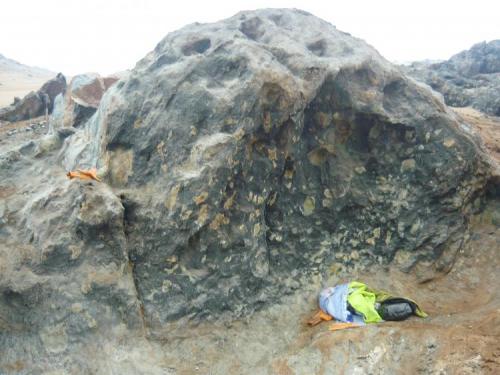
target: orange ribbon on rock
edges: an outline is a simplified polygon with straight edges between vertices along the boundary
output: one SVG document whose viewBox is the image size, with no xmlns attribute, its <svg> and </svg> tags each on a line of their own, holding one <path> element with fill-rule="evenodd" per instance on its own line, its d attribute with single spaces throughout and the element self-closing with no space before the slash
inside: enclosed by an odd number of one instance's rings
<svg viewBox="0 0 500 375">
<path fill-rule="evenodd" d="M 75 171 L 71 171 L 67 173 L 67 177 L 71 179 L 77 178 L 79 179 L 86 180 L 90 180 L 101 181 L 99 177 L 97 176 L 97 172 L 96 168 L 91 168 L 93 169 L 87 170 L 78 169 Z"/>
<path fill-rule="evenodd" d="M 323 321 L 329 321 L 333 319 L 333 317 L 326 313 L 321 310 L 318 310 L 315 314 L 308 322 L 308 323 L 310 326 L 314 326 L 322 322 Z"/>
<path fill-rule="evenodd" d="M 344 329 L 360 327 L 360 325 L 355 323 L 351 323 L 350 322 L 346 323 L 335 323 L 331 325 L 330 324 L 329 330 L 332 331 L 342 330 Z"/>
<path fill-rule="evenodd" d="M 308 322 L 309 326 L 314 326 L 324 321 L 329 321 L 333 320 L 333 317 L 320 309 L 314 315 Z M 355 323 L 347 322 L 335 322 L 329 326 L 329 330 L 332 331 L 342 330 L 344 329 L 360 327 L 361 325 Z"/>
</svg>

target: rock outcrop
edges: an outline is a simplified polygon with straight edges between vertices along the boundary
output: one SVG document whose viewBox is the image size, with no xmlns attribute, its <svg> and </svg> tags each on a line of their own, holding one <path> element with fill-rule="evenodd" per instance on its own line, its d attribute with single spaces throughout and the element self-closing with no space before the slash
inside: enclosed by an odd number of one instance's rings
<svg viewBox="0 0 500 375">
<path fill-rule="evenodd" d="M 476 44 L 469 50 L 463 51 L 443 62 L 433 64 L 421 63 L 416 63 L 404 68 L 408 74 L 428 84 L 437 91 L 443 94 L 446 102 L 449 106 L 460 107 L 470 106 L 485 113 L 496 116 L 500 116 L 500 40 L 495 40 L 488 43 L 484 42 Z"/>
<path fill-rule="evenodd" d="M 481 199 L 491 171 L 470 127 L 453 114 L 429 89 L 414 83 L 362 41 L 305 12 L 294 10 L 262 10 L 242 13 L 219 23 L 191 25 L 168 35 L 128 75 L 106 91 L 95 114 L 79 128 L 53 130 L 47 137 L 0 153 L 0 276 L 0 348 L 5 348 L 0 365 L 21 361 L 34 372 L 63 368 L 69 370 L 84 367 L 88 373 L 104 373 L 85 360 L 101 355 L 96 348 L 114 340 L 141 337 L 168 338 L 170 323 L 185 317 L 191 319 L 216 318 L 227 312 L 235 316 L 246 314 L 289 294 L 312 279 L 339 267 L 390 263 L 393 258 L 404 259 L 404 270 L 416 269 L 422 282 L 449 270 L 464 241 L 470 213 L 481 206 Z M 97 167 L 103 182 L 67 180 L 64 172 L 75 169 Z M 29 343 L 29 356 L 21 349 Z"/>
<path fill-rule="evenodd" d="M 22 99 L 17 99 L 9 106 L 4 108 L 0 108 L 0 120 L 12 122 L 25 120 L 37 117 L 45 114 L 46 108 L 50 114 L 53 109 L 56 96 L 65 91 L 66 87 L 66 79 L 60 72 L 56 77 L 48 81 L 36 92 L 31 92 Z"/>
<path fill-rule="evenodd" d="M 73 77 L 65 93 L 62 93 L 56 98 L 54 111 L 51 117 L 50 123 L 51 129 L 56 129 L 64 127 L 78 127 L 87 121 L 96 111 L 102 97 L 106 90 L 112 85 L 119 80 L 119 76 L 110 76 L 102 77 L 98 74 L 94 73 L 88 73 Z"/>
</svg>

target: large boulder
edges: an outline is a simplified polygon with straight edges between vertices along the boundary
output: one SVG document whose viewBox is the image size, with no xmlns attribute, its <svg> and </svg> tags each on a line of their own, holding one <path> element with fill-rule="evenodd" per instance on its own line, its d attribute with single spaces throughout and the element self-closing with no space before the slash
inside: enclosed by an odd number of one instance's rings
<svg viewBox="0 0 500 375">
<path fill-rule="evenodd" d="M 490 168 L 470 127 L 459 119 L 425 86 L 416 84 L 364 42 L 307 13 L 296 10 L 262 10 L 242 13 L 216 24 L 194 24 L 168 35 L 129 74 L 106 91 L 95 114 L 80 127 L 56 129 L 41 140 L 0 151 L 0 216 L 0 370 L 22 365 L 23 373 L 46 373 L 63 369 L 68 373 L 122 373 L 106 361 L 148 363 L 149 357 L 126 352 L 122 345 L 130 341 L 139 351 L 138 337 L 169 337 L 169 330 L 179 318 L 218 318 L 224 313 L 242 315 L 273 302 L 322 275 L 328 275 L 340 268 L 390 263 L 395 256 L 406 271 L 415 270 L 422 282 L 449 269 L 466 238 L 469 213 L 480 207 L 483 191 L 490 177 Z M 102 182 L 69 180 L 64 176 L 68 170 L 97 167 Z M 116 355 L 108 359 L 109 348 L 116 349 Z M 143 373 L 166 373 L 162 369 Z"/>
<path fill-rule="evenodd" d="M 123 202 L 129 254 L 147 319 L 153 328 L 184 315 L 203 316 L 227 310 L 242 313 L 293 289 L 312 274 L 329 268 L 332 264 L 375 261 L 388 262 L 398 253 L 410 254 L 409 268 L 419 259 L 436 259 L 449 247 L 457 251 L 462 241 L 470 202 L 481 194 L 488 172 L 467 125 L 460 123 L 432 93 L 408 79 L 367 44 L 306 13 L 298 11 L 267 10 L 240 14 L 217 24 L 192 25 L 169 35 L 133 69 L 129 77 L 111 89 L 83 131 L 69 141 L 63 159 L 65 168 L 97 167 Z"/>
<path fill-rule="evenodd" d="M 417 62 L 403 69 L 410 75 L 428 84 L 437 91 L 443 94 L 445 100 L 448 105 L 458 107 L 471 106 L 490 115 L 500 116 L 500 40 L 495 40 L 488 43 L 484 42 L 476 44 L 468 50 L 459 53 L 453 56 L 447 61 L 431 64 L 423 62 Z"/>
<path fill-rule="evenodd" d="M 95 73 L 88 73 L 73 77 L 65 93 L 58 96 L 55 101 L 55 107 L 50 120 L 51 129 L 55 129 L 65 127 L 78 127 L 84 123 L 95 113 L 98 106 L 103 95 L 107 89 L 120 79 L 115 75 L 103 77 Z"/>
<path fill-rule="evenodd" d="M 36 92 L 31 92 L 22 99 L 16 98 L 15 99 L 14 103 L 7 107 L 0 109 L 0 120 L 12 122 L 17 121 L 38 117 L 44 113 L 45 109 L 46 97 L 41 96 Z"/>
<path fill-rule="evenodd" d="M 66 79 L 60 72 L 56 77 L 48 81 L 36 92 L 31 92 L 22 99 L 16 98 L 14 102 L 9 106 L 4 108 L 0 108 L 0 120 L 12 122 L 25 120 L 44 115 L 47 109 L 47 113 L 52 113 L 54 105 L 55 99 L 59 94 L 64 93 L 66 86 Z"/>
<path fill-rule="evenodd" d="M 65 92 L 67 84 L 66 85 L 66 80 L 63 74 L 58 73 L 56 77 L 48 81 L 42 86 L 38 92 L 41 96 L 42 93 L 47 95 L 49 100 L 48 105 L 48 112 L 51 113 L 53 109 L 54 103 L 55 98 L 60 94 Z"/>
</svg>

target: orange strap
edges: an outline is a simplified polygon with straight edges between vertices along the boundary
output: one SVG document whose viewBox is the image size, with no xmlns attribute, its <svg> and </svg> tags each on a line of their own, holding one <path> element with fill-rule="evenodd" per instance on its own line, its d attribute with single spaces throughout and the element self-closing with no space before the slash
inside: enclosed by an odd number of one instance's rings
<svg viewBox="0 0 500 375">
<path fill-rule="evenodd" d="M 335 323 L 331 325 L 330 324 L 329 330 L 332 331 L 342 330 L 344 329 L 360 327 L 360 325 L 353 323 Z"/>
<path fill-rule="evenodd" d="M 333 319 L 333 317 L 326 313 L 321 310 L 318 310 L 315 314 L 308 322 L 308 323 L 310 326 L 314 326 L 322 322 L 323 321 L 329 321 Z"/>
<path fill-rule="evenodd" d="M 83 170 L 79 169 L 75 171 L 71 171 L 67 173 L 67 177 L 71 179 L 76 178 L 78 178 L 84 180 L 92 180 L 101 181 L 97 176 L 97 172 L 96 168 L 93 168 L 89 170 Z"/>
</svg>

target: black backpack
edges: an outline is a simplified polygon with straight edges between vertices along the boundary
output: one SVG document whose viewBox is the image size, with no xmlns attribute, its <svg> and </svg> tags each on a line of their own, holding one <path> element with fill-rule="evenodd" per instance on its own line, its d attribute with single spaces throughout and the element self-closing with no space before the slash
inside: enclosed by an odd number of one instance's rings
<svg viewBox="0 0 500 375">
<path fill-rule="evenodd" d="M 386 321 L 399 321 L 407 319 L 409 316 L 414 315 L 417 307 L 415 303 L 407 299 L 397 297 L 399 298 L 390 298 L 380 303 L 380 305 L 377 310 L 382 319 Z"/>
</svg>

